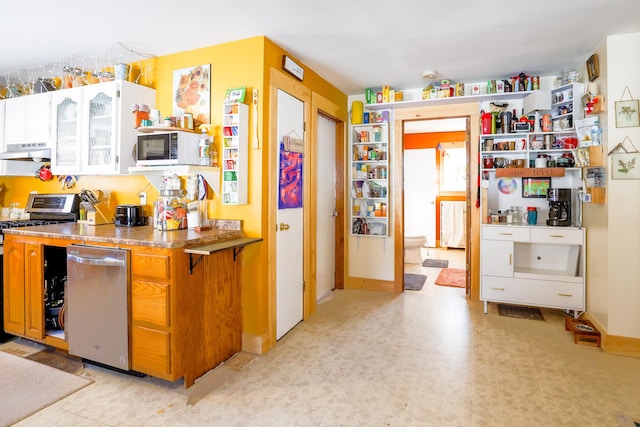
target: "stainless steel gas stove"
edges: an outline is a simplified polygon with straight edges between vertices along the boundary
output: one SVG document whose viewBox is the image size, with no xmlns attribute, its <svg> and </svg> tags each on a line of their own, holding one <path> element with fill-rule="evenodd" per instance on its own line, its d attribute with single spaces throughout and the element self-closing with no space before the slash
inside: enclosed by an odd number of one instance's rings
<svg viewBox="0 0 640 427">
<path fill-rule="evenodd" d="M 0 220 L 0 231 L 7 228 L 37 226 L 60 223 L 61 222 L 74 222 L 78 220 L 79 214 L 80 198 L 78 194 L 29 194 L 25 207 L 25 212 L 29 214 L 29 218 L 18 219 Z M 0 246 L 2 245 L 3 239 L 3 234 L 0 234 Z"/>
</svg>

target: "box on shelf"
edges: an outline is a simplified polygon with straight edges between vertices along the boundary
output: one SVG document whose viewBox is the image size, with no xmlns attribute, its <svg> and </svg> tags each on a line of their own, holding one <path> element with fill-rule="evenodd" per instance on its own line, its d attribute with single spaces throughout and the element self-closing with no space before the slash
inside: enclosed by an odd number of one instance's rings
<svg viewBox="0 0 640 427">
<path fill-rule="evenodd" d="M 365 104 L 388 103 L 402 101 L 403 99 L 403 92 L 400 90 L 395 90 L 387 85 L 383 85 L 380 89 L 374 88 L 365 88 Z"/>
</svg>

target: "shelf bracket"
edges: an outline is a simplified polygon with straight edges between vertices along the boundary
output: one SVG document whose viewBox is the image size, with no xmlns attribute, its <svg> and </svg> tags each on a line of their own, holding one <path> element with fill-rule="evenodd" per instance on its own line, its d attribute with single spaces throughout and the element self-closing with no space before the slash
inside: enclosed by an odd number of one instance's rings
<svg viewBox="0 0 640 427">
<path fill-rule="evenodd" d="M 233 249 L 233 261 L 236 261 L 237 257 L 243 249 L 245 245 L 262 241 L 262 238 L 244 237 L 245 238 L 240 238 L 225 240 L 198 247 L 188 248 L 184 250 L 185 253 L 189 253 L 190 274 L 192 274 L 194 267 L 202 261 L 204 256 L 208 256 L 215 252 L 229 249 Z M 199 255 L 198 259 L 194 259 L 194 255 Z"/>
<path fill-rule="evenodd" d="M 193 269 L 203 260 L 204 256 L 205 255 L 201 255 L 194 261 L 194 254 L 190 252 L 189 257 L 189 272 L 190 276 L 193 272 Z M 235 259 L 235 251 L 234 253 L 234 261 Z"/>
<path fill-rule="evenodd" d="M 240 246 L 233 248 L 233 259 L 235 263 L 237 256 L 241 253 L 244 248 L 244 245 Z"/>
</svg>

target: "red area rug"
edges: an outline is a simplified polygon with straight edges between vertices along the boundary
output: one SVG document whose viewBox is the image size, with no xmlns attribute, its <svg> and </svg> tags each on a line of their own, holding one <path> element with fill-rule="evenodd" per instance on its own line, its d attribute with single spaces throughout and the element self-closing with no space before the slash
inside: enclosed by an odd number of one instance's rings
<svg viewBox="0 0 640 427">
<path fill-rule="evenodd" d="M 443 268 L 434 283 L 437 285 L 446 286 L 465 288 L 466 286 L 466 270 L 459 269 L 455 268 Z"/>
</svg>

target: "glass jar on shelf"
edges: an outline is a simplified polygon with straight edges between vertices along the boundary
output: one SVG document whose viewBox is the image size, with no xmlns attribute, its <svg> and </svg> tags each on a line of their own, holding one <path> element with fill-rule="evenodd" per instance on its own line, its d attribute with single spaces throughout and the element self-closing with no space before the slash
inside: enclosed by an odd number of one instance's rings
<svg viewBox="0 0 640 427">
<path fill-rule="evenodd" d="M 157 229 L 165 231 L 186 229 L 188 225 L 187 222 L 187 199 L 185 196 L 185 190 L 162 190 L 157 202 L 157 222 Z"/>
</svg>

